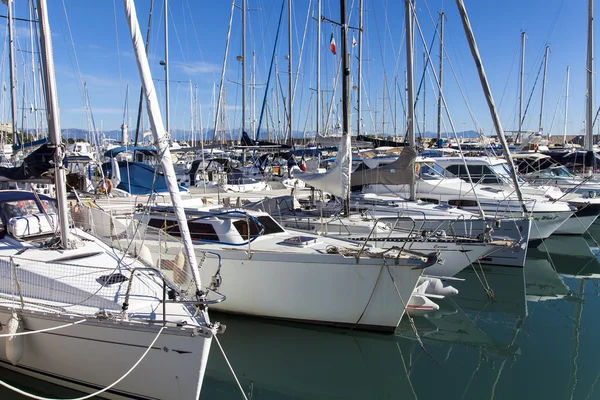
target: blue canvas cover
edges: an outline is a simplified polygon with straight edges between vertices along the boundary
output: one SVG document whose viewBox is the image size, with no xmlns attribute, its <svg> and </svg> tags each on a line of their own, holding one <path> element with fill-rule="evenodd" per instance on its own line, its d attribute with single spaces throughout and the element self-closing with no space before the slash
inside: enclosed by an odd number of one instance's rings
<svg viewBox="0 0 600 400">
<path fill-rule="evenodd" d="M 165 176 L 161 173 L 156 173 L 156 180 L 155 177 L 155 169 L 151 166 L 138 162 L 134 162 L 118 161 L 120 171 L 121 181 L 117 188 L 125 191 L 133 195 L 145 195 L 153 193 L 163 193 L 168 191 Z M 106 176 L 112 177 L 112 166 L 110 162 L 101 165 Z M 180 191 L 188 191 L 184 186 L 179 186 Z"/>
</svg>

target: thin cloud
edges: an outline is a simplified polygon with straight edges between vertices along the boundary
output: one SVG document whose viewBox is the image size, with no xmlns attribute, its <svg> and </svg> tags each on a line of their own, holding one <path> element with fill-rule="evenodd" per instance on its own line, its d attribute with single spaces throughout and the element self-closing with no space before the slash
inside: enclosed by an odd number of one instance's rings
<svg viewBox="0 0 600 400">
<path fill-rule="evenodd" d="M 221 70 L 218 64 L 209 63 L 202 61 L 197 62 L 187 63 L 181 63 L 179 62 L 175 63 L 175 67 L 179 69 L 183 72 L 190 75 L 199 74 L 215 73 Z"/>
</svg>

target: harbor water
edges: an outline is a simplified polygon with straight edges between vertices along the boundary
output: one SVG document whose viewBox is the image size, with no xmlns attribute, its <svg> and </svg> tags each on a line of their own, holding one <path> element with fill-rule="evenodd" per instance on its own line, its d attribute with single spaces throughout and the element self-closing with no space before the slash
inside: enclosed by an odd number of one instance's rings
<svg viewBox="0 0 600 400">
<path fill-rule="evenodd" d="M 516 268 L 473 265 L 456 277 L 463 279 L 449 282 L 461 292 L 452 298 L 437 300 L 440 310 L 425 317 L 405 318 L 394 336 L 348 331 L 213 313 L 210 317 L 227 325 L 226 333 L 218 336 L 248 399 L 478 399 L 600 399 L 600 348 L 597 344 L 600 333 L 600 259 L 597 243 L 600 239 L 600 225 L 594 225 L 590 235 L 582 237 L 551 237 L 537 249 L 530 249 L 525 268 Z M 218 347 L 214 341 L 200 399 L 242 399 L 242 395 Z M 78 393 L 14 374 L 0 369 L 2 380 L 35 394 L 53 398 L 75 398 Z M 27 398 L 0 387 L 0 400 Z"/>
</svg>

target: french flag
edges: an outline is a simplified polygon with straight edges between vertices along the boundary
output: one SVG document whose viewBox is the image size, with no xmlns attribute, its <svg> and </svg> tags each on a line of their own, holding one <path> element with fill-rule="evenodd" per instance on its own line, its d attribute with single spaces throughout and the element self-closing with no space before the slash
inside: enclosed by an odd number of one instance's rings
<svg viewBox="0 0 600 400">
<path fill-rule="evenodd" d="M 330 43 L 329 47 L 334 56 L 335 55 L 337 54 L 336 49 L 336 45 L 333 33 L 331 35 Z"/>
</svg>

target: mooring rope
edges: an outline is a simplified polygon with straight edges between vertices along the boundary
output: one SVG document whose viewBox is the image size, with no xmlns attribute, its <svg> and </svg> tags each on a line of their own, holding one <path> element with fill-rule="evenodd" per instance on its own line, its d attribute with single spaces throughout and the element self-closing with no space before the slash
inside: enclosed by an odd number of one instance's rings
<svg viewBox="0 0 600 400">
<path fill-rule="evenodd" d="M 31 335 L 31 334 L 47 332 L 62 329 L 67 327 L 76 325 L 87 321 L 87 319 L 82 319 L 82 320 L 54 327 L 48 328 L 32 331 L 21 332 L 17 332 L 10 334 L 0 334 L 0 338 L 3 338 L 17 336 Z M 1 323 L 0 326 L 1 328 Z"/>
<path fill-rule="evenodd" d="M 227 364 L 239 388 L 242 395 L 245 400 L 249 400 L 245 393 L 234 370 L 226 355 L 226 354 L 216 334 L 213 336 L 220 349 Z"/>
<path fill-rule="evenodd" d="M 108 386 L 94 393 L 84 396 L 75 398 L 67 399 L 62 399 L 50 398 L 39 396 L 26 392 L 7 383 L 1 380 L 0 381 L 0 385 L 5 387 L 17 393 L 32 399 L 37 400 L 86 400 L 92 398 L 101 394 L 109 390 L 118 384 L 130 374 L 143 360 L 152 348 L 162 333 L 165 327 L 161 327 L 155 338 L 142 355 L 141 357 L 127 372 L 114 382 Z"/>
</svg>

